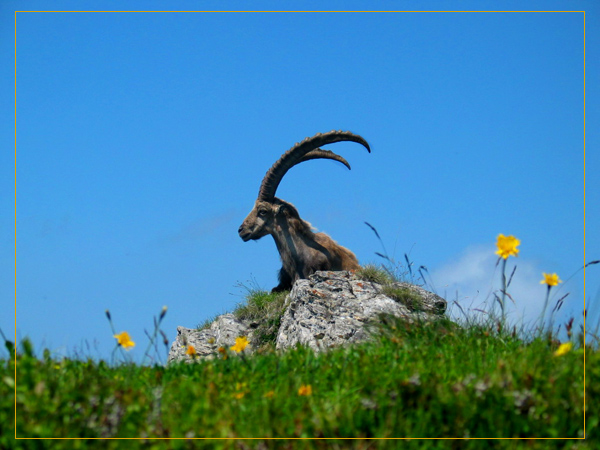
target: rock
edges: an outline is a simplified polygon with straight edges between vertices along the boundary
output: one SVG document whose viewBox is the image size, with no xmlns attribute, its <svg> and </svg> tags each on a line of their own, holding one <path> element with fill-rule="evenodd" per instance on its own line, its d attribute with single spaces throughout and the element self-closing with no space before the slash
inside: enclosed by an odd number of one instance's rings
<svg viewBox="0 0 600 450">
<path fill-rule="evenodd" d="M 237 337 L 244 336 L 251 340 L 251 332 L 249 325 L 235 318 L 234 314 L 226 314 L 217 317 L 213 323 L 206 329 L 201 330 L 191 329 L 179 326 L 177 329 L 177 336 L 171 347 L 168 357 L 168 363 L 175 361 L 185 360 L 187 362 L 191 362 L 195 359 L 213 359 L 217 354 L 220 347 L 227 349 L 234 345 Z M 195 349 L 197 356 L 193 358 L 185 353 L 191 344 Z"/>
<path fill-rule="evenodd" d="M 406 283 L 395 283 L 386 286 L 360 279 L 352 272 L 315 272 L 308 279 L 298 280 L 285 300 L 284 311 L 276 340 L 276 348 L 283 351 L 299 344 L 306 345 L 316 351 L 369 339 L 369 327 L 380 321 L 380 315 L 390 315 L 408 320 L 431 320 L 443 314 L 446 308 L 446 300 L 420 287 Z M 199 359 L 210 359 L 218 355 L 219 346 L 228 349 L 234 345 L 237 337 L 246 336 L 251 343 L 244 352 L 250 353 L 256 349 L 253 340 L 253 331 L 257 324 L 237 319 L 232 313 L 218 316 L 208 328 L 199 331 L 178 326 L 178 335 L 170 350 L 168 362 L 183 360 L 189 362 Z M 192 357 L 185 353 L 189 345 L 195 346 L 196 356 Z"/>
<path fill-rule="evenodd" d="M 298 344 L 306 345 L 316 351 L 355 342 L 363 341 L 369 338 L 368 325 L 378 322 L 380 315 L 384 314 L 414 320 L 428 320 L 444 312 L 446 308 L 446 301 L 437 295 L 416 286 L 405 283 L 395 283 L 391 286 L 384 287 L 380 284 L 359 279 L 352 272 L 317 272 L 306 279 L 298 280 L 286 300 L 284 313 L 276 342 L 276 348 L 282 350 L 293 347 Z M 396 292 L 400 293 L 400 301 L 390 298 Z M 402 304 L 402 294 L 410 301 Z"/>
</svg>

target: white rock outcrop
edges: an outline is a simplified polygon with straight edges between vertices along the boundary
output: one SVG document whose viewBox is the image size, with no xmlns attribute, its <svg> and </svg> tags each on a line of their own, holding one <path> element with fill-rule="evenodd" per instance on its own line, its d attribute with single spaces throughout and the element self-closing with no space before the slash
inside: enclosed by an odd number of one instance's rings
<svg viewBox="0 0 600 450">
<path fill-rule="evenodd" d="M 297 280 L 285 301 L 284 310 L 276 340 L 276 348 L 283 351 L 299 344 L 308 346 L 316 351 L 370 339 L 369 326 L 380 321 L 382 315 L 389 315 L 410 320 L 431 320 L 443 314 L 446 308 L 446 300 L 418 286 L 398 282 L 384 287 L 377 283 L 360 279 L 352 272 L 342 271 L 338 272 L 317 272 L 306 279 Z M 209 359 L 218 355 L 220 346 L 227 349 L 234 345 L 237 337 L 245 336 L 251 343 L 244 352 L 249 353 L 253 351 L 253 335 L 258 323 L 238 319 L 232 313 L 219 316 L 208 328 L 199 331 L 178 326 L 176 339 L 172 346 L 168 358 L 169 362 L 183 360 L 190 362 L 200 359 Z M 185 354 L 189 344 L 195 348 L 195 357 Z"/>
<path fill-rule="evenodd" d="M 298 280 L 286 300 L 284 312 L 275 347 L 282 350 L 299 344 L 306 345 L 317 351 L 328 348 L 368 339 L 370 333 L 365 325 L 377 322 L 382 314 L 405 318 L 409 320 L 426 320 L 445 311 L 446 301 L 434 294 L 419 287 L 405 283 L 395 283 L 394 288 L 407 290 L 413 294 L 418 305 L 406 305 L 385 294 L 383 287 L 379 284 L 359 279 L 352 272 L 317 272 L 307 279 Z"/>
</svg>

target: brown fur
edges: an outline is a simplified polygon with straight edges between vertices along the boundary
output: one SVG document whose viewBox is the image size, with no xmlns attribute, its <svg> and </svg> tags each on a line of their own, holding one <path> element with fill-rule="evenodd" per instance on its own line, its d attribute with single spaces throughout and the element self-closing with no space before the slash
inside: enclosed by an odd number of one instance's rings
<svg viewBox="0 0 600 450">
<path fill-rule="evenodd" d="M 296 280 L 306 278 L 317 270 L 357 270 L 359 266 L 356 256 L 348 249 L 339 245 L 324 233 L 314 233 L 309 223 L 301 219 L 297 210 L 293 205 L 275 197 L 273 202 L 257 201 L 253 209 L 243 222 L 238 231 L 240 236 L 244 241 L 260 239 L 268 234 L 273 236 L 281 258 L 282 264 L 279 274 L 279 284 L 273 288 L 274 292 L 278 291 L 289 290 Z"/>
</svg>

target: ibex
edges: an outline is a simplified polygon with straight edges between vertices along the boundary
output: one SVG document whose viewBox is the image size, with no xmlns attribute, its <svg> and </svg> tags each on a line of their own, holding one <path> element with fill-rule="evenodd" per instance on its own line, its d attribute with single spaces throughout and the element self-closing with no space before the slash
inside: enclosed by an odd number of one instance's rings
<svg viewBox="0 0 600 450">
<path fill-rule="evenodd" d="M 330 159 L 340 162 L 350 169 L 349 163 L 342 157 L 330 151 L 319 149 L 320 146 L 342 141 L 351 141 L 362 144 L 370 153 L 370 147 L 362 137 L 348 132 L 333 131 L 323 134 L 319 133 L 298 143 L 280 157 L 267 172 L 260 186 L 258 197 L 253 208 L 239 228 L 238 232 L 243 241 L 257 240 L 269 234 L 273 237 L 281 258 L 282 266 L 279 272 L 279 283 L 271 292 L 290 290 L 295 280 L 302 279 L 319 270 L 357 270 L 359 266 L 356 256 L 348 249 L 339 245 L 324 233 L 313 233 L 310 223 L 301 219 L 297 210 L 292 204 L 275 197 L 277 187 L 288 170 L 299 163 L 314 159 Z"/>
</svg>

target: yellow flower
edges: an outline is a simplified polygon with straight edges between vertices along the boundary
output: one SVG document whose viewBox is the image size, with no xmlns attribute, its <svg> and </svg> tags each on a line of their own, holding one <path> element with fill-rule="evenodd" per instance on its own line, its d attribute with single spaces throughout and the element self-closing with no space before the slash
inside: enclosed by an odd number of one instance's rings
<svg viewBox="0 0 600 450">
<path fill-rule="evenodd" d="M 519 240 L 513 236 L 505 236 L 502 234 L 498 235 L 496 246 L 497 245 L 498 249 L 495 253 L 506 260 L 510 255 L 518 256 L 519 249 L 515 248 L 520 244 L 520 240 Z"/>
<path fill-rule="evenodd" d="M 127 350 L 131 347 L 135 347 L 135 344 L 130 338 L 129 334 L 126 332 L 122 332 L 121 334 L 115 335 L 114 336 L 117 340 L 118 345 L 122 346 L 123 347 Z"/>
<path fill-rule="evenodd" d="M 230 347 L 230 349 L 238 353 L 242 351 L 249 345 L 249 341 L 246 337 L 242 336 L 237 338 L 234 346 Z"/>
<path fill-rule="evenodd" d="M 301 385 L 301 386 L 298 391 L 298 395 L 303 396 L 308 396 L 312 395 L 312 389 L 311 385 Z"/>
<path fill-rule="evenodd" d="M 221 347 L 218 348 L 218 351 L 221 355 L 223 359 L 227 359 L 228 357 L 227 353 L 227 349 L 226 348 L 221 346 Z"/>
<path fill-rule="evenodd" d="M 561 356 L 571 351 L 573 345 L 572 342 L 567 342 L 562 344 L 561 344 L 558 349 L 554 352 L 554 356 Z"/>
<path fill-rule="evenodd" d="M 272 390 L 267 392 L 262 396 L 265 398 L 272 398 L 274 395 L 274 391 Z"/>
<path fill-rule="evenodd" d="M 552 274 L 548 274 L 544 273 L 543 274 L 544 279 L 540 281 L 540 284 L 546 284 L 550 287 L 555 286 L 562 282 L 556 273 Z"/>
<path fill-rule="evenodd" d="M 239 399 L 243 398 L 249 391 L 247 388 L 247 383 L 236 383 L 236 388 L 237 392 L 233 394 L 234 398 Z"/>
<path fill-rule="evenodd" d="M 189 345 L 185 353 L 185 354 L 190 356 L 193 357 L 197 355 L 197 353 L 194 347 L 195 346 Z"/>
</svg>

